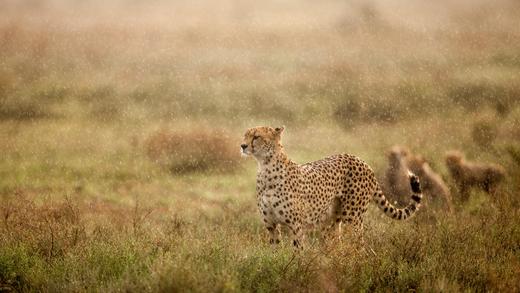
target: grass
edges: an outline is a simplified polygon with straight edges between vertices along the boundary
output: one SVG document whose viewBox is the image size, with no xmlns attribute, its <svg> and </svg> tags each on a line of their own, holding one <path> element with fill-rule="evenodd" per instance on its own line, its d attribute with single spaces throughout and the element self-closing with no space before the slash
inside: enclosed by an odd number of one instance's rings
<svg viewBox="0 0 520 293">
<path fill-rule="evenodd" d="M 43 1 L 38 8 L 10 2 L 0 13 L 0 269 L 0 290 L 33 291 L 151 291 L 244 292 L 293 291 L 313 292 L 388 291 L 520 291 L 520 207 L 519 78 L 519 7 L 515 1 L 456 3 L 409 1 L 402 3 L 343 1 L 320 3 L 295 1 L 251 3 L 227 1 L 201 3 L 121 1 L 101 4 L 94 0 L 81 3 L 66 1 Z M 360 156 L 380 175 L 386 167 L 385 151 L 397 143 L 423 156 L 447 180 L 455 201 L 455 213 L 425 208 L 409 222 L 393 223 L 372 206 L 366 217 L 365 249 L 360 249 L 347 240 L 325 244 L 311 237 L 305 252 L 295 252 L 286 238 L 278 248 L 270 248 L 255 205 L 255 161 L 240 158 L 238 151 L 244 129 L 257 125 L 286 125 L 284 140 L 286 151 L 296 161 L 305 162 L 343 151 Z M 472 160 L 504 165 L 509 175 L 494 199 L 475 189 L 466 203 L 460 203 L 443 161 L 446 150 L 460 149 Z"/>
</svg>

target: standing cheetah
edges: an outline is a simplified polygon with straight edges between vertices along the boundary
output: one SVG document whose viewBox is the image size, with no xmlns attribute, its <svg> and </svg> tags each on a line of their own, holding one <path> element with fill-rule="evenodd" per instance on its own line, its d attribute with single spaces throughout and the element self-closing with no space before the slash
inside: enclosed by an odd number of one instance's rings
<svg viewBox="0 0 520 293">
<path fill-rule="evenodd" d="M 487 164 L 471 162 L 467 161 L 462 153 L 457 151 L 451 151 L 446 154 L 446 164 L 451 175 L 458 186 L 461 198 L 465 201 L 469 198 L 469 189 L 472 187 L 480 188 L 490 195 L 494 195 L 499 184 L 504 180 L 506 172 L 504 168 L 497 164 Z"/>
<path fill-rule="evenodd" d="M 258 168 L 256 190 L 258 208 L 262 214 L 263 220 L 270 235 L 270 244 L 280 243 L 278 225 L 286 225 L 292 233 L 294 246 L 301 247 L 304 229 L 315 228 L 327 231 L 335 230 L 342 223 L 350 224 L 356 234 L 362 237 L 363 217 L 371 198 L 385 214 L 394 219 L 403 220 L 409 218 L 418 210 L 422 196 L 418 178 L 414 175 L 409 175 L 412 192 L 411 200 L 407 207 L 399 209 L 393 206 L 384 196 L 371 168 L 362 160 L 352 155 L 344 154 L 331 156 L 321 160 L 305 164 L 296 164 L 288 158 L 281 143 L 281 136 L 284 128 L 257 127 L 246 130 L 241 148 L 242 155 L 252 156 L 258 161 Z"/>
</svg>

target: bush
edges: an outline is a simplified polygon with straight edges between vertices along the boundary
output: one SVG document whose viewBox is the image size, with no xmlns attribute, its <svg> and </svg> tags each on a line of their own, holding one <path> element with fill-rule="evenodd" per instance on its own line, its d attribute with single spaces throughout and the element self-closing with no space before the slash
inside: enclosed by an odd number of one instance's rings
<svg viewBox="0 0 520 293">
<path fill-rule="evenodd" d="M 56 116 L 51 112 L 49 105 L 45 104 L 38 103 L 33 100 L 25 100 L 13 98 L 0 97 L 0 120 L 31 120 L 49 118 Z"/>
<path fill-rule="evenodd" d="M 385 99 L 375 99 L 367 98 L 366 101 L 359 98 L 349 96 L 343 101 L 336 105 L 334 116 L 337 122 L 343 127 L 347 129 L 351 129 L 354 126 L 365 123 L 395 123 L 403 118 L 406 109 L 399 104 L 397 100 Z"/>
<path fill-rule="evenodd" d="M 461 106 L 468 111 L 478 111 L 483 105 L 487 105 L 493 108 L 499 115 L 507 115 L 517 103 L 520 93 L 520 89 L 515 86 L 488 83 L 484 82 L 476 82 L 474 83 L 459 83 L 448 86 L 448 95 L 456 104 Z"/>
<path fill-rule="evenodd" d="M 498 130 L 496 125 L 492 121 L 482 120 L 484 121 L 479 121 L 473 124 L 472 131 L 471 135 L 473 140 L 479 147 L 486 148 L 491 146 L 496 139 Z"/>
<path fill-rule="evenodd" d="M 520 167 L 520 146 L 514 145 L 508 145 L 506 148 L 507 153 L 508 153 L 512 160 L 516 165 Z"/>
<path fill-rule="evenodd" d="M 228 135 L 221 130 L 200 129 L 196 130 L 188 131 L 183 130 L 179 131 L 160 130 L 154 133 L 146 140 L 145 146 L 148 157 L 173 173 L 183 173 L 195 171 L 207 171 L 211 170 L 226 171 L 231 171 L 237 167 L 239 158 L 238 145 L 231 142 Z"/>
</svg>

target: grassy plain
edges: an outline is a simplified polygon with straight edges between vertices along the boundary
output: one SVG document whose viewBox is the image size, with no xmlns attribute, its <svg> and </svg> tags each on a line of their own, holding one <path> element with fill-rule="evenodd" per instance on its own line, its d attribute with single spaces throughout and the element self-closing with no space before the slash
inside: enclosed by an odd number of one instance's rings
<svg viewBox="0 0 520 293">
<path fill-rule="evenodd" d="M 99 1 L 50 0 L 46 1 L 3 1 L 0 16 L 0 290 L 39 291 L 255 291 L 324 292 L 379 291 L 520 291 L 520 5 L 515 1 L 274 1 Z M 425 156 L 449 183 L 456 201 L 456 212 L 423 209 L 417 217 L 405 223 L 392 222 L 374 208 L 369 210 L 365 228 L 366 249 L 358 250 L 347 241 L 330 245 L 314 243 L 303 253 L 296 253 L 286 240 L 276 250 L 267 245 L 265 232 L 259 220 L 254 196 L 256 163 L 238 157 L 238 145 L 246 127 L 265 125 L 287 125 L 284 140 L 288 154 L 299 163 L 346 151 L 362 157 L 380 174 L 386 166 L 385 151 L 394 144 L 402 144 Z M 461 149 L 472 160 L 501 163 L 509 174 L 495 198 L 474 190 L 469 201 L 461 204 L 443 162 L 443 154 L 450 149 Z M 226 168 L 222 168 L 212 152 L 226 155 Z M 188 158 L 190 168 L 178 168 L 178 161 Z M 172 132 L 154 144 L 151 138 Z M 229 149 L 235 147 L 237 158 L 229 157 Z M 149 156 L 157 150 L 163 157 Z"/>
</svg>

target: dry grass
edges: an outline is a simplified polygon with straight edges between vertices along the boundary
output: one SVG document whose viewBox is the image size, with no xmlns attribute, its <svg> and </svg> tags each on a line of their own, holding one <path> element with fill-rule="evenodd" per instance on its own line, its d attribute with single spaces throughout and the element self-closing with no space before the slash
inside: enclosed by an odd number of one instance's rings
<svg viewBox="0 0 520 293">
<path fill-rule="evenodd" d="M 22 243 L 27 248 L 37 253 L 46 259 L 50 260 L 57 257 L 61 257 L 72 249 L 85 237 L 85 228 L 80 217 L 80 212 L 77 206 L 69 200 L 57 203 L 48 203 L 41 205 L 36 205 L 33 200 L 28 199 L 21 193 L 19 192 L 14 195 L 15 198 L 4 198 L 2 205 L 3 232 L 4 242 L 7 238 L 16 243 Z"/>
<path fill-rule="evenodd" d="M 2 217 L 8 220 L 1 227 L 3 247 L 0 251 L 0 280 L 4 287 L 27 291 L 44 290 L 84 290 L 83 286 L 108 290 L 175 291 L 179 290 L 282 291 L 367 290 L 384 291 L 390 288 L 397 290 L 427 290 L 433 288 L 454 291 L 464 288 L 475 290 L 518 290 L 518 244 L 520 240 L 518 200 L 483 206 L 470 212 L 460 211 L 454 215 L 445 214 L 431 222 L 425 212 L 412 221 L 399 225 L 378 219 L 379 212 L 371 208 L 365 239 L 365 249 L 360 249 L 346 241 L 326 244 L 312 243 L 303 253 L 295 252 L 287 241 L 275 250 L 269 248 L 254 213 L 254 203 L 225 204 L 219 200 L 226 208 L 220 211 L 218 206 L 212 206 L 213 216 L 200 209 L 201 214 L 188 216 L 193 210 L 183 211 L 184 204 L 171 206 L 168 213 L 157 203 L 151 203 L 151 210 L 135 205 L 115 205 L 108 203 L 70 206 L 70 199 L 43 204 L 12 200 L 2 202 Z"/>
</svg>

